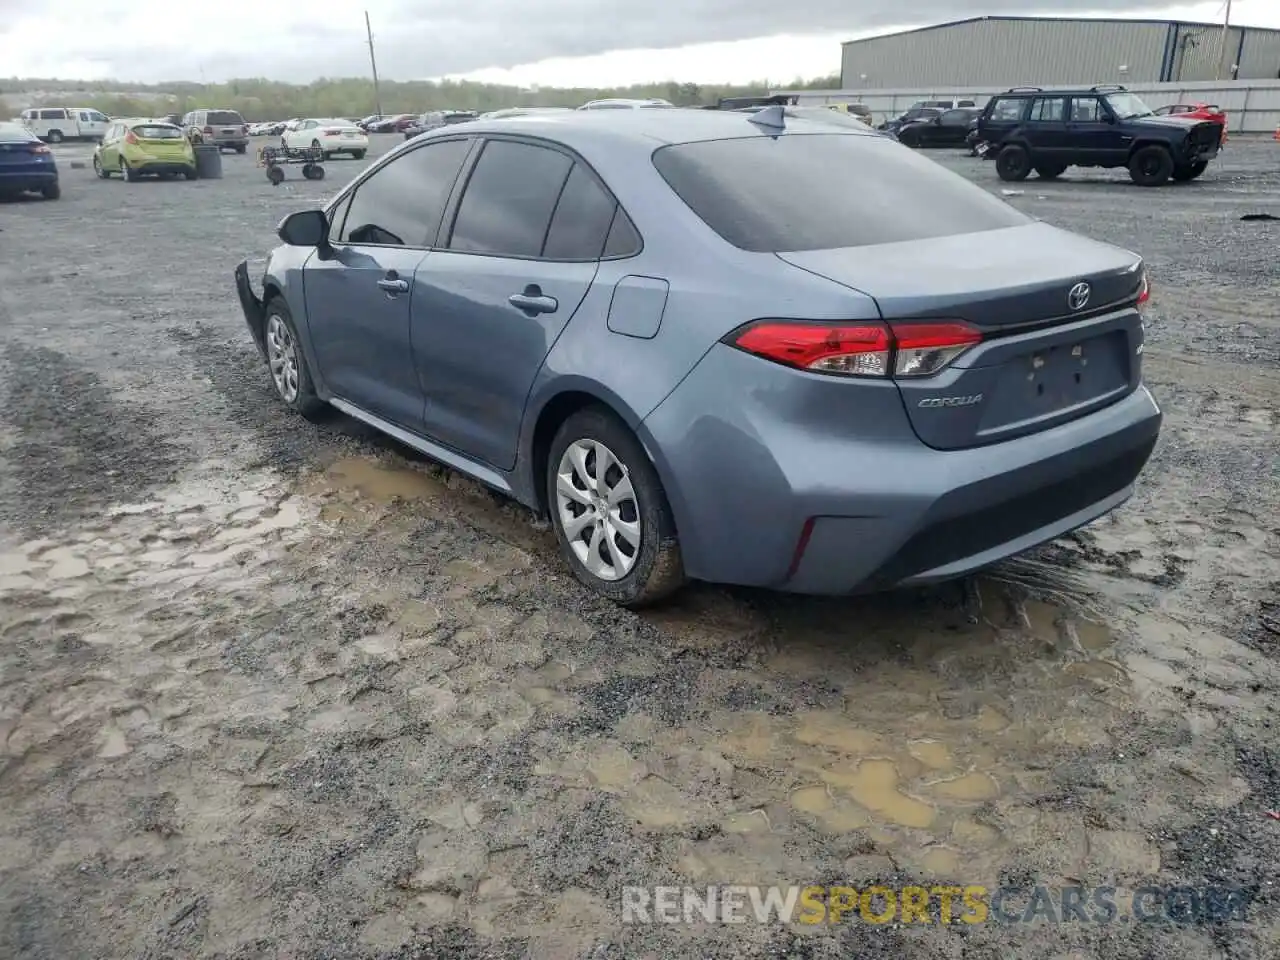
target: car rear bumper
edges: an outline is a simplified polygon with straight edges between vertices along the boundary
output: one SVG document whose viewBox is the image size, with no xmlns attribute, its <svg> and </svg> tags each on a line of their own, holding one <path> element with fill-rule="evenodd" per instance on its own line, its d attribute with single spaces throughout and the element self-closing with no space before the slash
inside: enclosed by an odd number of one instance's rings
<svg viewBox="0 0 1280 960">
<path fill-rule="evenodd" d="M 915 439 L 896 387 L 885 382 L 859 382 L 799 373 L 717 345 L 672 395 L 641 423 L 641 436 L 657 465 L 674 512 L 687 571 L 694 578 L 814 594 L 845 594 L 956 578 L 1062 535 L 1112 510 L 1127 499 L 1158 438 L 1162 415 L 1145 386 L 1099 411 L 1039 433 L 980 448 L 940 452 Z"/>
<path fill-rule="evenodd" d="M 206 138 L 206 142 L 214 144 L 221 148 L 247 148 L 250 142 L 248 137 L 231 138 L 223 139 L 215 137 L 213 138 Z"/>
<path fill-rule="evenodd" d="M 6 172 L 0 169 L 0 190 L 11 191 L 37 191 L 47 186 L 58 183 L 58 172 L 51 164 L 49 170 L 37 171 Z"/>
<path fill-rule="evenodd" d="M 182 174 L 193 171 L 197 168 L 194 159 L 187 161 L 179 161 L 164 159 L 153 159 L 142 157 L 127 157 L 130 166 L 140 173 L 167 173 Z"/>
</svg>

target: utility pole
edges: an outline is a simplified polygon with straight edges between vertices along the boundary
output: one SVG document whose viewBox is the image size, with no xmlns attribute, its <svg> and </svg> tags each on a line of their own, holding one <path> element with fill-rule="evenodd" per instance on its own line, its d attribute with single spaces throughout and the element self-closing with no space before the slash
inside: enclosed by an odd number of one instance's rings
<svg viewBox="0 0 1280 960">
<path fill-rule="evenodd" d="M 1217 66 L 1215 80 L 1221 80 L 1229 31 L 1231 11 L 1232 9 L 1232 0 L 1226 0 L 1223 26 L 1218 46 Z"/>
<path fill-rule="evenodd" d="M 367 38 L 373 79 L 375 99 L 375 111 L 379 116 L 382 115 L 379 88 L 379 84 L 374 47 L 373 36 L 368 12 L 366 9 L 365 14 Z"/>
</svg>

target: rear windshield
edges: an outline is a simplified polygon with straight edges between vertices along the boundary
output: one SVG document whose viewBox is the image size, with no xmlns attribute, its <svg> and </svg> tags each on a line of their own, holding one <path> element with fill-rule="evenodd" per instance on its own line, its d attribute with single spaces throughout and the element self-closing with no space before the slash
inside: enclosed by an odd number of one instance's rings
<svg viewBox="0 0 1280 960">
<path fill-rule="evenodd" d="M 207 123 L 212 125 L 215 124 L 229 124 L 240 125 L 244 123 L 242 116 L 238 112 L 232 111 L 209 111 L 207 115 Z"/>
<path fill-rule="evenodd" d="M 878 135 L 792 133 L 775 138 L 763 136 L 672 145 L 656 150 L 652 163 L 676 194 L 711 228 L 732 245 L 752 252 L 780 252 L 862 246 L 949 236 L 1023 225 L 1030 219 L 976 185 L 910 149 Z"/>
<path fill-rule="evenodd" d="M 131 128 L 135 135 L 144 139 L 182 139 L 184 135 L 180 129 L 168 125 L 140 124 Z"/>
</svg>

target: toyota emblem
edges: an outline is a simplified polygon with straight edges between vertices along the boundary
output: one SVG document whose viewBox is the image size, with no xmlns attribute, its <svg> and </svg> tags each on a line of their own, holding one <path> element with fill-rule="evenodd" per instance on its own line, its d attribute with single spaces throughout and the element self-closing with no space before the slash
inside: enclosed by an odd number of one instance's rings
<svg viewBox="0 0 1280 960">
<path fill-rule="evenodd" d="M 1068 304 L 1071 310 L 1076 311 L 1083 309 L 1088 303 L 1091 293 L 1091 286 L 1086 282 L 1080 282 L 1073 286 L 1068 293 Z"/>
</svg>

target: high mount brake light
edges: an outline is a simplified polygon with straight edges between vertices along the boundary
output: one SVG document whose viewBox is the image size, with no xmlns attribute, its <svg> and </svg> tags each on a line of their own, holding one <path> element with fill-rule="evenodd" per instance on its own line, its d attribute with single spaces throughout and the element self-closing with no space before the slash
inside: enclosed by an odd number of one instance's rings
<svg viewBox="0 0 1280 960">
<path fill-rule="evenodd" d="M 788 320 L 760 320 L 746 325 L 725 337 L 724 342 L 741 350 L 781 364 L 817 373 L 873 378 L 930 376 L 940 371 L 982 339 L 981 330 L 961 321 L 908 322 L 887 324 L 876 322 L 841 324 Z"/>
</svg>

